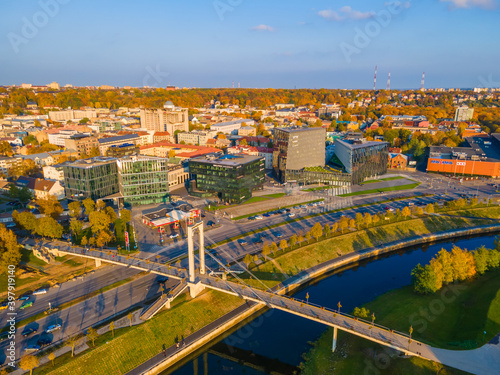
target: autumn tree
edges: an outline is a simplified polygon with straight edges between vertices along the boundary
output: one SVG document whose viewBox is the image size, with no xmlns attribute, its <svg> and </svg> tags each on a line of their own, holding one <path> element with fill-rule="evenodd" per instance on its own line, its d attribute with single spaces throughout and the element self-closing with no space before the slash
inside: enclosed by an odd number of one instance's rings
<svg viewBox="0 0 500 375">
<path fill-rule="evenodd" d="M 73 217 L 70 221 L 70 231 L 77 237 L 81 234 L 83 227 L 83 223 L 80 221 L 74 218 Z"/>
<path fill-rule="evenodd" d="M 19 363 L 19 365 L 23 370 L 30 371 L 30 375 L 32 375 L 34 369 L 39 366 L 39 360 L 36 356 L 32 355 L 27 355 L 23 357 L 22 357 Z"/>
<path fill-rule="evenodd" d="M 35 215 L 32 213 L 28 211 L 23 211 L 25 212 L 18 213 L 18 211 L 14 211 L 12 214 L 13 219 L 16 224 L 20 229 L 29 231 L 33 233 L 35 231 L 37 219 Z"/>
<path fill-rule="evenodd" d="M 63 212 L 63 207 L 54 195 L 50 195 L 44 199 L 41 198 L 36 200 L 36 203 L 39 207 L 41 213 L 51 217 L 56 220 L 60 217 Z"/>
<path fill-rule="evenodd" d="M 249 266 L 251 262 L 252 264 L 253 259 L 252 255 L 248 253 L 247 253 L 244 258 L 243 261 L 246 265 L 248 269 Z"/>
<path fill-rule="evenodd" d="M 92 341 L 92 346 L 96 347 L 95 346 L 95 341 L 98 337 L 99 336 L 97 330 L 92 327 L 89 327 L 87 331 L 87 339 L 91 341 Z"/>
<path fill-rule="evenodd" d="M 292 248 L 297 244 L 298 238 L 296 234 L 293 234 L 289 239 L 290 247 Z"/>
<path fill-rule="evenodd" d="M 365 224 L 364 223 L 364 218 L 362 213 L 358 212 L 357 212 L 355 216 L 355 224 L 358 230 L 360 229 L 361 225 Z"/>
<path fill-rule="evenodd" d="M 351 230 L 355 230 L 357 228 L 355 219 L 352 219 L 352 217 L 349 221 L 349 226 Z"/>
<path fill-rule="evenodd" d="M 284 239 L 283 238 L 280 242 L 279 246 L 283 252 L 288 248 L 288 244 L 286 240 Z"/>
<path fill-rule="evenodd" d="M 306 239 L 309 244 L 312 237 L 311 233 L 309 230 L 307 233 L 306 231 L 305 238 Z"/>
<path fill-rule="evenodd" d="M 56 238 L 61 238 L 63 233 L 63 228 L 56 220 L 49 216 L 41 218 L 37 220 L 36 231 L 37 234 L 43 237 L 47 237 L 55 239 Z"/>
<path fill-rule="evenodd" d="M 82 212 L 82 205 L 80 201 L 73 201 L 75 202 L 70 202 L 68 205 L 69 213 L 70 217 L 75 218 L 77 218 L 81 216 Z"/>
<path fill-rule="evenodd" d="M 372 225 L 373 220 L 372 215 L 368 212 L 367 211 L 364 215 L 364 223 L 366 226 L 367 227 Z"/>
<path fill-rule="evenodd" d="M 276 243 L 274 242 L 272 242 L 270 248 L 272 254 L 274 254 L 278 251 L 278 247 Z"/>
<path fill-rule="evenodd" d="M 425 211 L 427 214 L 431 214 L 435 212 L 434 207 L 435 206 L 431 203 L 430 203 L 425 207 Z"/>
<path fill-rule="evenodd" d="M 112 321 L 110 324 L 109 328 L 112 333 L 112 337 L 114 338 L 114 335 L 115 323 Z"/>
<path fill-rule="evenodd" d="M 0 224 L 0 248 L 1 264 L 0 273 L 7 271 L 9 265 L 17 266 L 21 259 L 20 247 L 17 241 L 17 236 L 12 231 L 7 229 L 3 224 Z"/>
<path fill-rule="evenodd" d="M 401 213 L 402 215 L 405 219 L 409 216 L 411 215 L 411 211 L 410 211 L 409 207 L 405 206 L 402 211 Z"/>
<path fill-rule="evenodd" d="M 97 233 L 105 229 L 108 229 L 111 222 L 109 216 L 103 211 L 94 211 L 90 213 L 89 218 L 89 222 L 91 227 L 92 233 L 96 234 Z"/>
<path fill-rule="evenodd" d="M 334 222 L 331 226 L 331 233 L 333 234 L 337 232 L 339 224 L 338 226 L 338 222 Z"/>
<path fill-rule="evenodd" d="M 373 225 L 377 225 L 380 221 L 381 219 L 379 214 L 378 213 L 372 216 L 372 221 Z"/>
<path fill-rule="evenodd" d="M 123 209 L 119 211 L 120 215 L 120 218 L 126 223 L 130 222 L 131 220 L 131 211 L 127 209 Z"/>
<path fill-rule="evenodd" d="M 101 211 L 105 209 L 106 208 L 106 204 L 103 200 L 99 200 L 96 202 L 96 206 L 95 206 L 97 211 Z"/>
<path fill-rule="evenodd" d="M 270 252 L 270 248 L 268 242 L 266 242 L 268 241 L 264 242 L 263 246 L 262 253 L 264 257 L 268 257 L 269 256 L 271 251 Z"/>
<path fill-rule="evenodd" d="M 71 355 L 73 358 L 74 354 L 74 350 L 76 345 L 78 341 L 78 339 L 76 335 L 72 335 L 74 336 L 69 337 L 67 341 L 66 342 L 67 346 L 71 347 Z M 91 329 L 90 327 L 89 330 Z"/>
<path fill-rule="evenodd" d="M 331 228 L 329 224 L 327 223 L 326 223 L 323 228 L 324 235 L 328 237 L 331 233 Z"/>
<path fill-rule="evenodd" d="M 128 320 L 129 318 L 130 328 L 132 325 L 133 316 L 132 312 L 129 312 L 127 316 Z"/>
<path fill-rule="evenodd" d="M 108 216 L 111 223 L 115 221 L 118 217 L 116 213 L 112 207 L 106 207 L 104 210 L 104 211 Z"/>
<path fill-rule="evenodd" d="M 451 251 L 452 257 L 452 265 L 454 273 L 454 280 L 459 281 L 463 281 L 472 278 L 476 273 L 473 255 L 468 252 L 464 249 L 454 246 Z"/>
<path fill-rule="evenodd" d="M 320 223 L 318 222 L 317 221 L 311 229 L 311 233 L 314 238 L 315 238 L 317 242 L 318 240 L 323 234 L 323 229 Z"/>
<path fill-rule="evenodd" d="M 54 352 L 51 352 L 48 356 L 48 359 L 51 361 L 53 368 L 55 365 L 54 361 L 56 357 Z"/>
<path fill-rule="evenodd" d="M 88 198 L 87 198 L 83 200 L 82 203 L 85 209 L 85 213 L 88 215 L 94 211 L 95 211 L 95 203 L 92 199 Z"/>
<path fill-rule="evenodd" d="M 349 220 L 346 216 L 342 216 L 339 220 L 338 226 L 339 224 L 339 228 L 341 231 L 342 234 L 344 230 L 348 228 L 349 224 Z"/>
</svg>

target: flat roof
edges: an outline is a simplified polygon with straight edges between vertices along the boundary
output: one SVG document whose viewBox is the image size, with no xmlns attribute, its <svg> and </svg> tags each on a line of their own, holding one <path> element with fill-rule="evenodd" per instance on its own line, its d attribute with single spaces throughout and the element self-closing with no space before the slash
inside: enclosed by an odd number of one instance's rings
<svg viewBox="0 0 500 375">
<path fill-rule="evenodd" d="M 265 160 L 264 157 L 244 154 L 232 154 L 230 155 L 225 155 L 221 156 L 213 155 L 207 155 L 195 158 L 190 161 L 193 161 L 207 164 L 228 166 L 232 167 L 240 165 L 245 164 L 259 160 Z"/>
<path fill-rule="evenodd" d="M 274 129 L 290 133 L 295 132 L 309 131 L 313 131 L 318 130 L 324 131 L 326 130 L 322 127 L 280 127 Z"/>
<path fill-rule="evenodd" d="M 433 146 L 430 147 L 430 158 L 448 159 L 467 160 L 477 160 L 491 162 L 496 162 L 500 161 L 500 148 L 498 145 L 498 141 L 500 137 L 494 136 L 492 137 L 466 137 L 465 139 L 469 145 L 468 147 L 455 147 Z"/>
<path fill-rule="evenodd" d="M 77 168 L 91 168 L 96 166 L 109 164 L 114 163 L 116 163 L 117 158 L 109 157 L 104 157 L 100 156 L 102 157 L 98 157 L 92 158 L 79 160 L 69 164 L 67 165 L 69 166 Z"/>
<path fill-rule="evenodd" d="M 335 142 L 339 142 L 345 146 L 351 149 L 357 149 L 386 144 L 390 144 L 388 142 L 382 141 L 367 141 L 363 143 L 350 143 L 349 141 L 345 140 L 336 139 Z"/>
</svg>

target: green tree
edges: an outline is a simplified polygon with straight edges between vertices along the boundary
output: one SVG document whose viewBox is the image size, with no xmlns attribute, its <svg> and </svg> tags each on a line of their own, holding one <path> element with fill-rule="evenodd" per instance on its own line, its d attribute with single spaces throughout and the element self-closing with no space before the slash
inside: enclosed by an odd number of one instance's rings
<svg viewBox="0 0 500 375">
<path fill-rule="evenodd" d="M 91 227 L 92 233 L 96 234 L 97 233 L 103 230 L 108 229 L 111 222 L 109 216 L 103 211 L 94 211 L 90 213 L 89 218 L 89 223 Z"/>
<path fill-rule="evenodd" d="M 420 294 L 427 294 L 434 293 L 438 290 L 437 285 L 437 278 L 430 265 L 423 266 L 419 263 L 411 272 L 413 286 L 415 291 Z"/>
<path fill-rule="evenodd" d="M 70 217 L 75 218 L 79 218 L 82 213 L 82 205 L 80 201 L 73 201 L 75 202 L 70 202 L 68 205 L 69 213 Z"/>
<path fill-rule="evenodd" d="M 37 357 L 33 355 L 27 355 L 22 357 L 19 363 L 19 365 L 23 370 L 30 371 L 30 375 L 32 375 L 34 369 L 39 366 L 39 361 Z"/>
<path fill-rule="evenodd" d="M 289 239 L 290 247 L 292 248 L 297 244 L 298 238 L 296 234 L 293 234 Z"/>
<path fill-rule="evenodd" d="M 83 223 L 80 221 L 74 218 L 73 217 L 70 221 L 70 229 L 71 233 L 73 233 L 75 237 L 79 237 L 82 231 L 83 227 Z"/>
<path fill-rule="evenodd" d="M 45 215 L 57 220 L 63 212 L 63 208 L 55 196 L 50 195 L 44 199 L 36 199 L 36 203 L 39 207 L 41 213 L 45 214 Z"/>
<path fill-rule="evenodd" d="M 94 211 L 95 211 L 95 203 L 92 199 L 88 198 L 87 198 L 83 200 L 82 203 L 85 208 L 85 213 L 88 215 Z"/>
<path fill-rule="evenodd" d="M 323 234 L 323 229 L 320 223 L 318 222 L 317 221 L 311 229 L 311 233 L 314 238 L 315 238 L 317 242 L 318 240 Z"/>
<path fill-rule="evenodd" d="M 365 224 L 364 223 L 364 218 L 362 213 L 358 212 L 357 212 L 355 216 L 355 224 L 358 230 L 360 229 L 361 225 Z"/>
<path fill-rule="evenodd" d="M 34 232 L 36 228 L 36 224 L 37 220 L 35 215 L 28 211 L 24 211 L 20 213 L 17 212 L 19 211 L 14 211 L 12 215 L 13 219 L 16 224 L 20 229 L 29 231 L 33 233 Z"/>
<path fill-rule="evenodd" d="M 474 260 L 476 265 L 476 269 L 478 274 L 482 275 L 488 270 L 489 250 L 486 249 L 484 245 L 474 251 L 473 254 Z"/>
<path fill-rule="evenodd" d="M 348 228 L 349 224 L 349 220 L 346 216 L 342 216 L 339 220 L 338 226 L 339 224 L 339 228 L 341 231 L 342 234 L 344 230 Z"/>
<path fill-rule="evenodd" d="M 263 246 L 262 253 L 265 258 L 269 256 L 271 251 L 270 252 L 270 248 L 268 242 L 266 242 L 268 241 L 264 242 Z"/>
<path fill-rule="evenodd" d="M 112 321 L 110 324 L 109 328 L 112 333 L 112 337 L 114 338 L 114 335 L 115 323 Z"/>
<path fill-rule="evenodd" d="M 78 339 L 76 335 L 72 335 L 74 336 L 69 337 L 67 341 L 66 342 L 67 346 L 71 347 L 71 357 L 75 356 L 74 355 L 74 350 L 76 345 L 78 341 Z"/>
<path fill-rule="evenodd" d="M 270 248 L 272 254 L 274 254 L 278 251 L 278 247 L 276 243 L 274 242 L 272 242 Z"/>
<path fill-rule="evenodd" d="M 91 341 L 92 341 L 92 346 L 96 347 L 95 346 L 95 341 L 98 337 L 99 336 L 97 330 L 92 327 L 89 327 L 87 331 L 87 339 Z"/>
<path fill-rule="evenodd" d="M 31 200 L 33 196 L 32 192 L 30 190 L 27 186 L 25 186 L 18 190 L 17 200 L 18 199 L 21 203 L 25 204 Z"/>
<path fill-rule="evenodd" d="M 81 246 L 85 246 L 84 247 L 88 244 L 88 240 L 86 236 L 83 236 L 80 242 Z"/>
<path fill-rule="evenodd" d="M 363 307 L 364 308 L 355 307 L 353 311 L 353 315 L 360 318 L 364 319 L 368 319 L 370 315 L 370 311 L 367 309 Z"/>
<path fill-rule="evenodd" d="M 324 235 L 328 237 L 331 233 L 331 229 L 329 224 L 327 223 L 326 223 L 323 228 Z"/>
<path fill-rule="evenodd" d="M 425 210 L 427 214 L 431 214 L 435 212 L 434 209 L 434 205 L 431 203 L 429 203 L 425 208 Z"/>
</svg>

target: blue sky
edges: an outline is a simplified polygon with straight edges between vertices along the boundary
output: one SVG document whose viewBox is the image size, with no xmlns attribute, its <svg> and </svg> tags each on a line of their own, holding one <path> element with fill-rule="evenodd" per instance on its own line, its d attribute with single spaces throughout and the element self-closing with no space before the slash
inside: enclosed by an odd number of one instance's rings
<svg viewBox="0 0 500 375">
<path fill-rule="evenodd" d="M 308 88 L 372 88 L 374 68 L 378 64 L 378 88 L 385 88 L 389 70 L 392 88 L 419 88 L 422 72 L 426 72 L 426 87 L 475 87 L 487 85 L 500 86 L 500 53 L 499 0 L 419 0 L 391 3 L 381 0 L 324 1 L 320 0 L 193 0 L 189 1 L 147 0 L 140 1 L 54 0 L 24 1 L 4 0 L 0 4 L 0 84 L 18 84 L 23 83 L 46 84 L 56 80 L 59 84 L 98 85 L 164 86 L 168 84 L 192 87 L 230 87 L 233 81 L 243 87 Z"/>
</svg>

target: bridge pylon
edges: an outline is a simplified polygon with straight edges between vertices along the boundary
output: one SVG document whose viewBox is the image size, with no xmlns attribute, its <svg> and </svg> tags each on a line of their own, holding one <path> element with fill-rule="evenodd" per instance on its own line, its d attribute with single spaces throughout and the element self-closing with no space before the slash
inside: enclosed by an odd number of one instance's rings
<svg viewBox="0 0 500 375">
<path fill-rule="evenodd" d="M 196 273 L 194 251 L 194 243 L 193 238 L 197 229 L 199 236 L 199 260 L 200 264 L 199 273 L 203 275 L 206 273 L 205 260 L 204 233 L 203 221 L 201 221 L 187 226 L 188 254 L 188 276 L 189 274 L 188 284 L 191 297 L 194 298 L 205 288 L 198 279 Z"/>
</svg>

